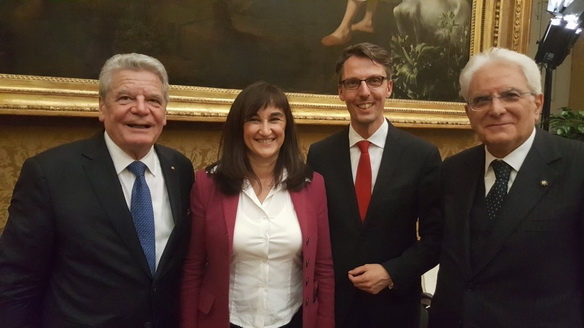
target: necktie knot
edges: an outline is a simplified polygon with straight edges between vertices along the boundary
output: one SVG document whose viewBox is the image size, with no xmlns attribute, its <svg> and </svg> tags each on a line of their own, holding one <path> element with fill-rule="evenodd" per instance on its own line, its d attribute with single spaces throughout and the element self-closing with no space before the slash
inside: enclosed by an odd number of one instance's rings
<svg viewBox="0 0 584 328">
<path fill-rule="evenodd" d="M 146 164 L 140 161 L 135 161 L 133 162 L 127 166 L 128 170 L 132 172 L 136 177 L 139 177 L 144 176 L 146 168 L 147 168 Z"/>
<path fill-rule="evenodd" d="M 495 173 L 496 179 L 501 179 L 508 182 L 512 167 L 505 162 L 506 161 L 500 160 L 494 160 L 491 164 Z"/>
<path fill-rule="evenodd" d="M 366 140 L 362 140 L 358 142 L 357 141 L 357 145 L 361 152 L 362 153 L 368 153 L 368 149 L 369 149 L 370 142 Z"/>
</svg>

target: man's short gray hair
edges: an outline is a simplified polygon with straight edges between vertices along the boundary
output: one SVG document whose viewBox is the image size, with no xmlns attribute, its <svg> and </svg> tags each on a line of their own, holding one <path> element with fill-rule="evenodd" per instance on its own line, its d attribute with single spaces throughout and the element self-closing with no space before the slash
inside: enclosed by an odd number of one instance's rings
<svg viewBox="0 0 584 328">
<path fill-rule="evenodd" d="M 541 78 L 541 74 L 538 66 L 533 59 L 523 54 L 507 49 L 494 47 L 472 56 L 461 72 L 459 79 L 461 90 L 461 94 L 464 99 L 468 101 L 470 84 L 475 73 L 487 64 L 496 63 L 494 62 L 516 65 L 524 75 L 527 81 L 529 91 L 536 95 L 542 93 Z"/>
<path fill-rule="evenodd" d="M 162 90 L 166 103 L 169 99 L 168 93 L 169 87 L 168 75 L 164 66 L 160 61 L 152 57 L 143 54 L 133 53 L 127 54 L 118 54 L 113 56 L 107 60 L 101 70 L 99 77 L 99 96 L 104 100 L 111 88 L 113 74 L 121 70 L 145 71 L 149 71 L 157 75 L 162 83 Z"/>
</svg>

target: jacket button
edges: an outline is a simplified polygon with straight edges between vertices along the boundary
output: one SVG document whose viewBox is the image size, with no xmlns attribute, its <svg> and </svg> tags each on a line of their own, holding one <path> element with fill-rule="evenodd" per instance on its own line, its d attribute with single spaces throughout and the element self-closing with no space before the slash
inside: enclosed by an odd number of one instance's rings
<svg viewBox="0 0 584 328">
<path fill-rule="evenodd" d="M 310 262 L 310 261 L 308 258 L 305 263 L 306 267 L 308 267 Z"/>
<path fill-rule="evenodd" d="M 307 277 L 305 281 L 305 285 L 307 286 L 309 282 L 309 278 Z"/>
<path fill-rule="evenodd" d="M 306 240 L 306 245 L 308 246 L 310 239 L 308 236 Z"/>
<path fill-rule="evenodd" d="M 305 306 L 308 306 L 309 302 L 309 298 L 307 297 L 305 300 Z"/>
</svg>

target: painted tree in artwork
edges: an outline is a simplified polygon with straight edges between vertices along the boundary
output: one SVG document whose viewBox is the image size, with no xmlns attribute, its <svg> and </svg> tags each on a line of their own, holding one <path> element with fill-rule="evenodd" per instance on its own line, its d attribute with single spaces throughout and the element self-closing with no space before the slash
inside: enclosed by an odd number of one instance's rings
<svg viewBox="0 0 584 328">
<path fill-rule="evenodd" d="M 393 98 L 406 99 L 447 101 L 461 100 L 459 93 L 458 75 L 470 57 L 468 44 L 470 29 L 468 25 L 460 26 L 452 12 L 442 13 L 437 27 L 442 33 L 441 38 L 436 38 L 427 42 L 418 43 L 411 35 L 403 36 L 397 35 L 391 37 L 390 44 L 392 58 L 394 86 L 393 93 Z"/>
</svg>

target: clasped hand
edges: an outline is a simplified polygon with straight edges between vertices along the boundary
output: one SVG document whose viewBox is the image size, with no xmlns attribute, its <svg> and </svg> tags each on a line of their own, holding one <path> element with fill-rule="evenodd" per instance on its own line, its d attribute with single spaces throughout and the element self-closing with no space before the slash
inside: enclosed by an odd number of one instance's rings
<svg viewBox="0 0 584 328">
<path fill-rule="evenodd" d="M 383 266 L 379 264 L 366 264 L 361 266 L 360 266 L 353 269 L 348 272 L 348 277 L 355 287 L 359 289 L 372 294 L 376 294 L 389 286 L 393 285 L 393 282 L 390 276 Z"/>
</svg>

